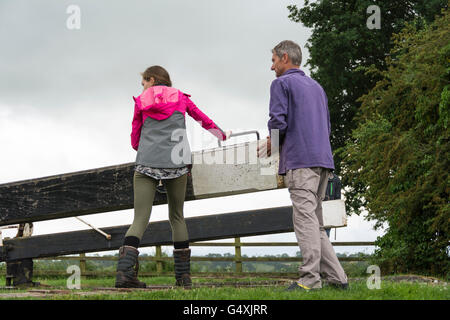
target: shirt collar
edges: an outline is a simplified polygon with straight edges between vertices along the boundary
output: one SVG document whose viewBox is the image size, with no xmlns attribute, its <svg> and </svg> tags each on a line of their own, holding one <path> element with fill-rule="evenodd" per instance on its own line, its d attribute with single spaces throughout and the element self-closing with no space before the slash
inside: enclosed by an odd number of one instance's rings
<svg viewBox="0 0 450 320">
<path fill-rule="evenodd" d="M 294 73 L 299 73 L 303 76 L 305 76 L 305 73 L 301 70 L 297 68 L 293 68 L 289 69 L 282 74 L 285 75 L 286 75 Z"/>
</svg>

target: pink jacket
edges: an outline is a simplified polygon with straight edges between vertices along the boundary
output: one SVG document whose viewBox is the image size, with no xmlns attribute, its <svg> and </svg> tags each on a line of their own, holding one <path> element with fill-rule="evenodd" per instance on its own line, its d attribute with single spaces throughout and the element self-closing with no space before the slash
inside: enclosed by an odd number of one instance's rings
<svg viewBox="0 0 450 320">
<path fill-rule="evenodd" d="M 131 144 L 134 150 L 138 150 L 143 123 L 149 117 L 156 120 L 164 120 L 172 116 L 175 111 L 182 113 L 184 117 L 186 112 L 194 119 L 200 123 L 202 127 L 206 129 L 221 140 L 226 140 L 226 136 L 224 132 L 207 116 L 189 99 L 190 95 L 186 94 L 175 88 L 164 86 L 154 86 L 145 90 L 142 94 L 137 97 L 132 96 L 135 102 L 133 121 L 132 121 Z"/>
</svg>

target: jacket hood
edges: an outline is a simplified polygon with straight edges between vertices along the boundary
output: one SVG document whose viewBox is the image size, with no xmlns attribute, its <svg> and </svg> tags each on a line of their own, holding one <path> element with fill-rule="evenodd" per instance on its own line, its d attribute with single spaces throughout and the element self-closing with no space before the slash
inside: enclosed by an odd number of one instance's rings
<svg viewBox="0 0 450 320">
<path fill-rule="evenodd" d="M 180 101 L 180 94 L 182 94 L 178 89 L 170 87 L 164 86 L 153 86 L 143 91 L 141 95 L 134 99 L 140 99 L 141 105 L 142 110 L 150 110 L 150 108 L 152 112 L 161 112 L 169 106 L 176 104 Z"/>
</svg>

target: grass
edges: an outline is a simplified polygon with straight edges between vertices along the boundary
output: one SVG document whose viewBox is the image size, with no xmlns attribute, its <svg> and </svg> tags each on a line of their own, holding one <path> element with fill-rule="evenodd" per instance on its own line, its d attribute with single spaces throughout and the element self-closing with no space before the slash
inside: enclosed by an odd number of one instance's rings
<svg viewBox="0 0 450 320">
<path fill-rule="evenodd" d="M 182 300 L 449 300 L 450 295 L 446 285 L 440 284 L 430 284 L 414 282 L 397 282 L 389 280 L 382 280 L 380 289 L 368 289 L 365 280 L 350 281 L 350 289 L 344 291 L 329 287 L 325 287 L 320 290 L 285 292 L 286 285 L 279 285 L 267 287 L 241 288 L 230 287 L 198 288 L 189 290 L 179 289 L 168 289 L 148 291 L 139 290 L 128 292 L 115 292 L 117 291 L 94 293 L 91 289 L 95 287 L 114 287 L 114 278 L 109 278 L 81 279 L 81 290 L 75 290 L 68 294 L 48 294 L 38 297 L 13 297 L 9 295 L 28 292 L 25 290 L 0 290 L 0 299 L 7 300 L 13 299 L 62 300 Z M 258 282 L 272 280 L 269 278 L 243 278 L 213 279 L 195 278 L 193 283 L 230 282 Z M 150 285 L 173 285 L 173 277 L 152 277 L 139 279 Z M 66 289 L 66 279 L 42 279 L 35 279 L 52 287 L 42 289 Z M 79 292 L 87 292 L 92 294 L 82 296 Z M 0 278 L 0 284 L 4 284 L 4 278 Z"/>
</svg>

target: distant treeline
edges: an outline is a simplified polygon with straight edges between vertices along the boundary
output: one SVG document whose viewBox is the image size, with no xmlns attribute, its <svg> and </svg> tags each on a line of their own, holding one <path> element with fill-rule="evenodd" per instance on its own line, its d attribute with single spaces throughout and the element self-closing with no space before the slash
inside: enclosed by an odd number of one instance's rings
<svg viewBox="0 0 450 320">
<path fill-rule="evenodd" d="M 271 262 L 263 261 L 259 262 L 249 261 L 244 261 L 242 265 L 243 272 L 297 272 L 300 262 L 289 262 L 279 261 Z M 190 263 L 192 272 L 235 272 L 235 263 L 230 261 L 194 261 Z M 77 265 L 80 263 L 75 260 L 34 260 L 34 270 L 61 271 L 65 271 L 69 265 Z M 86 271 L 103 271 L 107 272 L 116 271 L 117 261 L 97 260 L 86 260 Z M 369 262 L 362 261 L 356 262 L 342 262 L 343 267 L 350 276 L 358 276 L 365 275 Z M 140 261 L 140 272 L 157 272 L 156 261 Z M 234 254 L 227 253 L 223 254 L 217 253 L 211 253 L 204 256 L 210 258 L 235 258 Z M 162 266 L 163 272 L 170 272 L 174 270 L 173 261 L 162 261 Z M 338 253 L 337 257 L 369 257 L 367 254 L 359 252 L 354 254 Z M 259 256 L 257 257 L 278 258 L 286 258 L 291 256 L 286 253 L 281 254 Z M 0 263 L 0 273 L 4 273 L 6 268 L 5 263 Z M 117 254 L 113 255 L 93 255 L 101 257 L 117 257 Z M 151 257 L 154 255 L 145 254 L 141 254 L 140 257 Z M 162 257 L 168 257 L 168 254 L 163 252 Z M 300 252 L 296 252 L 296 257 L 301 257 Z M 249 255 L 242 255 L 243 258 L 249 258 Z"/>
</svg>

